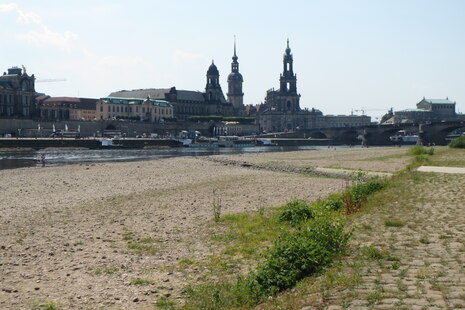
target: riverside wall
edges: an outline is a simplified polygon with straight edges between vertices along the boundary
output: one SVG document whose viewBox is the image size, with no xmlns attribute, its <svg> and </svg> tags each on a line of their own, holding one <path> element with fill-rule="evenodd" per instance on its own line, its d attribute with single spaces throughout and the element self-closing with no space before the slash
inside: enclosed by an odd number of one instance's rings
<svg viewBox="0 0 465 310">
<path fill-rule="evenodd" d="M 160 123 L 125 122 L 121 121 L 65 121 L 55 122 L 17 119 L 0 119 L 0 137 L 10 133 L 14 138 L 19 135 L 32 137 L 37 136 L 49 136 L 53 131 L 53 125 L 57 131 L 64 130 L 66 126 L 71 130 L 76 130 L 80 129 L 80 136 L 85 137 L 99 136 L 107 129 L 114 129 L 119 130 L 128 137 L 135 137 L 144 133 L 156 133 L 162 136 L 178 134 L 182 130 L 198 130 L 204 135 L 208 135 L 210 124 L 206 123 L 188 123 L 184 122 Z M 40 123 L 40 133 L 38 130 Z"/>
<path fill-rule="evenodd" d="M 75 121 L 69 120 L 56 122 L 39 120 L 19 119 L 0 119 L 0 137 L 10 134 L 13 137 L 20 136 L 34 137 L 38 136 L 47 137 L 53 132 L 53 125 L 57 131 L 64 130 L 66 126 L 71 130 L 80 130 L 81 137 L 86 137 L 99 136 L 107 129 L 113 129 L 120 130 L 127 137 L 135 137 L 144 133 L 156 133 L 160 136 L 176 136 L 181 130 L 194 131 L 198 131 L 204 136 L 211 136 L 213 132 L 213 128 L 224 128 L 220 132 L 243 135 L 258 133 L 258 125 L 240 125 L 228 126 L 223 123 L 203 122 L 189 122 L 183 121 L 177 122 L 151 123 L 124 121 L 113 121 L 109 120 L 95 121 Z M 40 124 L 40 133 L 38 130 Z M 223 130 L 226 128 L 230 130 Z"/>
</svg>

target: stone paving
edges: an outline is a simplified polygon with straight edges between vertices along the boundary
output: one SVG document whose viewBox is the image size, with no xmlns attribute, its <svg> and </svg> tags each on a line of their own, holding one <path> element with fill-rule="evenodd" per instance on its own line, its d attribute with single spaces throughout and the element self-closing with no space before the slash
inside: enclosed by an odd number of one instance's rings
<svg viewBox="0 0 465 310">
<path fill-rule="evenodd" d="M 465 168 L 457 167 L 448 167 L 428 166 L 422 166 L 417 169 L 417 170 L 421 172 L 428 172 L 447 173 L 454 173 L 465 174 Z"/>
<path fill-rule="evenodd" d="M 377 207 L 374 212 L 368 212 L 356 220 L 354 233 L 352 239 L 352 255 L 344 262 L 346 274 L 356 274 L 358 284 L 340 289 L 334 288 L 328 294 L 327 301 L 316 306 L 305 307 L 302 309 L 318 309 L 335 310 L 346 309 L 355 310 L 378 309 L 410 309 L 414 310 L 465 309 L 465 193 L 464 189 L 465 175 L 459 174 L 425 173 L 413 172 L 407 179 L 402 181 L 402 186 L 393 189 L 395 198 L 386 205 Z"/>
</svg>

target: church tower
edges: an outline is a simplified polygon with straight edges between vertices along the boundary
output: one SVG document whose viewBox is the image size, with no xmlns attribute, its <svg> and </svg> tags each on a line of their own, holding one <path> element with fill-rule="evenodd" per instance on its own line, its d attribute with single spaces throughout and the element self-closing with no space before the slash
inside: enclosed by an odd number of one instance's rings
<svg viewBox="0 0 465 310">
<path fill-rule="evenodd" d="M 284 99 L 281 103 L 280 108 L 281 111 L 294 112 L 299 111 L 300 107 L 299 102 L 300 96 L 297 92 L 296 84 L 297 80 L 296 76 L 293 71 L 293 55 L 291 54 L 291 50 L 289 46 L 289 38 L 287 41 L 287 47 L 283 59 L 283 72 L 280 76 L 280 86 L 279 95 Z"/>
<path fill-rule="evenodd" d="M 244 110 L 243 97 L 244 94 L 242 90 L 243 78 L 239 71 L 239 67 L 238 58 L 236 54 L 236 42 L 234 39 L 234 54 L 232 58 L 231 68 L 231 72 L 228 76 L 228 90 L 227 97 L 228 101 L 232 104 L 236 114 L 242 114 L 243 110 Z"/>
<path fill-rule="evenodd" d="M 206 113 L 212 114 L 229 115 L 233 112 L 227 110 L 227 103 L 221 88 L 219 81 L 219 72 L 216 66 L 212 60 L 212 63 L 209 67 L 207 71 L 207 82 L 205 90 L 206 102 L 208 106 L 208 112 Z"/>
<path fill-rule="evenodd" d="M 223 98 L 224 98 L 219 81 L 219 72 L 216 66 L 212 60 L 212 63 L 208 69 L 207 72 L 207 82 L 205 90 L 207 98 L 207 101 L 211 102 L 211 103 L 219 101 Z"/>
</svg>

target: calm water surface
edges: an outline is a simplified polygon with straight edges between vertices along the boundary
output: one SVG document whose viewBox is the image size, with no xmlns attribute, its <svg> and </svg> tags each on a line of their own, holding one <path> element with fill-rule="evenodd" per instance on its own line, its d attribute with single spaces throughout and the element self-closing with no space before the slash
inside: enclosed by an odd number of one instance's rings
<svg viewBox="0 0 465 310">
<path fill-rule="evenodd" d="M 85 163 L 118 162 L 130 161 L 151 160 L 163 158 L 185 156 L 203 156 L 208 155 L 233 154 L 271 152 L 280 152 L 300 150 L 307 150 L 326 149 L 329 147 L 323 146 L 278 147 L 270 146 L 264 147 L 228 148 L 178 148 L 156 149 L 123 149 L 83 150 L 49 150 L 27 151 L 0 151 L 0 169 L 11 169 L 23 167 L 28 167 L 43 166 L 35 160 L 40 158 L 41 154 L 45 154 L 46 162 L 46 166 L 56 166 Z M 342 145 L 337 148 L 343 148 Z"/>
</svg>

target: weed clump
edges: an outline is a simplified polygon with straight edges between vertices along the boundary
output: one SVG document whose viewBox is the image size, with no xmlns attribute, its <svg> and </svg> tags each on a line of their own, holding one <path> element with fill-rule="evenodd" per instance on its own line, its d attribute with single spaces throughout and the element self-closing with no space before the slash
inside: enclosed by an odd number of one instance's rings
<svg viewBox="0 0 465 310">
<path fill-rule="evenodd" d="M 221 218 L 221 208 L 222 210 L 221 197 L 216 193 L 216 189 L 213 190 L 212 200 L 212 204 L 213 218 L 215 222 L 219 222 Z"/>
<path fill-rule="evenodd" d="M 39 300 L 41 301 L 37 301 L 32 304 L 32 310 L 58 310 L 62 309 L 58 303 L 54 301 L 48 300 Z"/>
<path fill-rule="evenodd" d="M 288 222 L 294 226 L 298 225 L 302 222 L 314 218 L 314 213 L 306 201 L 302 200 L 294 200 L 283 206 L 283 209 L 278 219 L 282 222 Z"/>
<path fill-rule="evenodd" d="M 242 226 L 234 226 L 237 232 L 238 237 L 228 238 L 229 242 L 246 239 L 249 244 L 251 236 L 250 231 L 257 231 L 256 227 L 250 224 L 257 221 L 269 225 L 278 226 L 273 231 L 277 236 L 270 248 L 263 253 L 255 271 L 245 276 L 241 276 L 231 282 L 210 282 L 187 289 L 186 293 L 187 301 L 181 309 L 236 309 L 246 306 L 252 306 L 256 305 L 268 297 L 294 286 L 297 282 L 306 277 L 320 271 L 332 263 L 336 257 L 343 252 L 351 234 L 345 230 L 343 214 L 350 214 L 351 210 L 360 209 L 367 199 L 369 195 L 386 187 L 387 182 L 375 180 L 364 183 L 362 179 L 363 175 L 359 174 L 360 181 L 354 180 L 355 185 L 346 189 L 344 193 L 334 194 L 325 199 L 310 204 L 302 200 L 294 200 L 281 207 L 271 218 L 267 218 L 262 215 L 257 215 L 253 218 L 249 215 L 225 215 L 220 219 L 225 222 L 241 222 Z M 266 235 L 270 236 L 270 230 L 265 230 Z M 260 238 L 260 240 L 270 240 L 270 238 Z M 246 232 L 241 229 L 247 227 Z M 234 248 L 240 248 L 240 244 Z M 253 233 L 259 235 L 263 233 Z"/>
<path fill-rule="evenodd" d="M 434 153 L 434 148 L 428 148 L 418 145 L 417 145 L 413 147 L 408 151 L 409 156 L 410 155 L 433 155 Z"/>
<path fill-rule="evenodd" d="M 368 196 L 372 194 L 385 188 L 386 187 L 386 183 L 382 181 L 377 180 L 371 181 L 364 183 L 358 184 L 354 186 L 347 189 L 342 195 L 342 199 L 345 210 L 345 214 L 350 214 L 359 211 L 364 203 L 366 203 Z"/>
<path fill-rule="evenodd" d="M 465 136 L 461 136 L 461 137 L 456 138 L 451 141 L 449 145 L 450 148 L 465 148 Z"/>
<path fill-rule="evenodd" d="M 387 221 L 386 219 L 384 223 L 386 227 L 402 227 L 406 224 L 404 222 L 399 220 L 393 219 L 388 219 Z"/>
<path fill-rule="evenodd" d="M 301 279 L 316 272 L 331 263 L 333 259 L 342 249 L 347 243 L 349 235 L 344 229 L 344 223 L 335 216 L 337 215 L 328 213 L 317 217 L 310 221 L 305 221 L 298 230 L 283 233 L 266 254 L 263 262 L 258 265 L 257 271 L 249 276 L 249 283 L 253 285 L 253 291 L 259 293 L 263 296 L 268 296 L 293 286 Z"/>
</svg>

